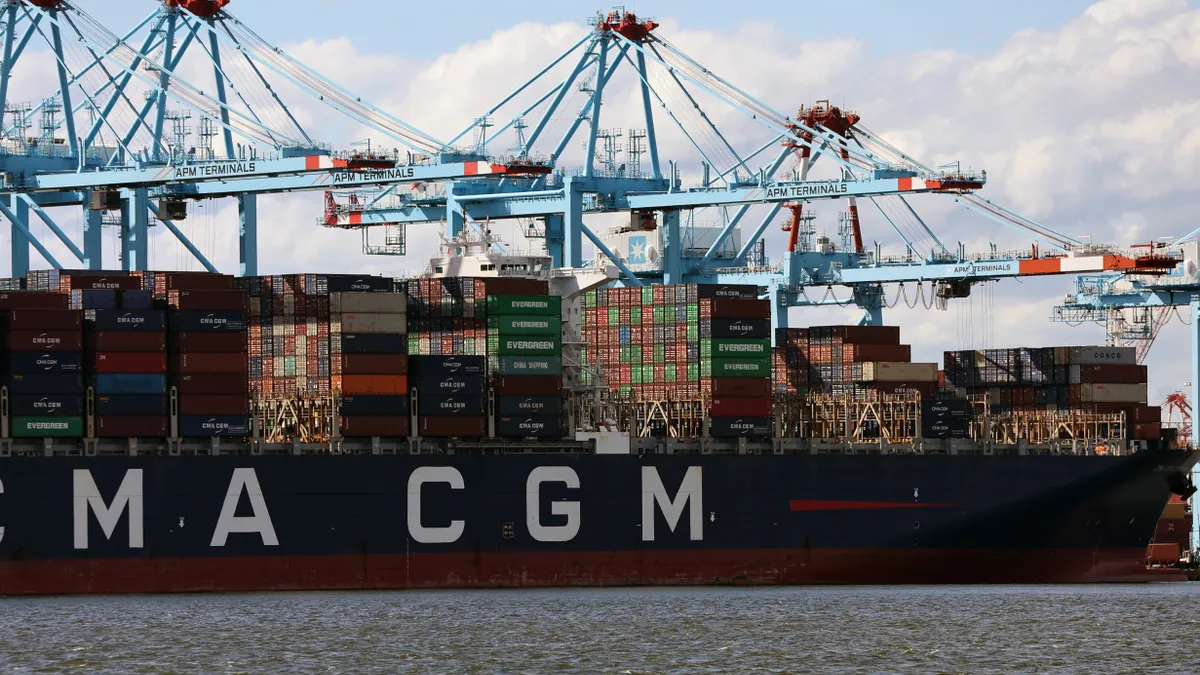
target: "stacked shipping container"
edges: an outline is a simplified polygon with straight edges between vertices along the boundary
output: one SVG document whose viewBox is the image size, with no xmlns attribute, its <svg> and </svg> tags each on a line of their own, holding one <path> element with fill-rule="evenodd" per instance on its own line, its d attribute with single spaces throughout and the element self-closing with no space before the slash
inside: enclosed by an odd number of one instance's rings
<svg viewBox="0 0 1200 675">
<path fill-rule="evenodd" d="M 496 435 L 500 437 L 559 437 L 563 436 L 561 390 L 562 366 L 562 315 L 561 298 L 547 295 L 489 295 L 487 299 L 487 314 L 488 333 L 487 345 L 489 370 L 496 388 Z"/>
<path fill-rule="evenodd" d="M 332 339 L 340 358 L 338 374 L 333 376 L 333 390 L 341 392 L 341 433 L 348 437 L 404 437 L 409 435 L 407 305 L 405 293 L 361 292 L 331 293 Z"/>
<path fill-rule="evenodd" d="M 94 434 L 101 438 L 164 438 L 168 436 L 167 379 L 167 353 L 165 347 L 165 312 L 154 309 L 116 309 L 84 309 L 84 320 L 88 329 L 86 361 L 88 365 L 89 382 L 94 394 Z"/>
<path fill-rule="evenodd" d="M 167 296 L 171 374 L 170 385 L 177 391 L 178 435 L 185 437 L 210 437 L 217 436 L 244 437 L 249 434 L 249 404 L 244 387 L 233 382 L 247 382 L 249 378 L 248 343 L 248 296 L 244 291 L 235 289 L 233 277 L 210 275 L 202 280 L 169 278 Z"/>
<path fill-rule="evenodd" d="M 10 433 L 11 437 L 79 437 L 84 435 L 84 399 L 81 314 L 67 309 L 67 296 L 46 293 L 26 292 L 0 292 L 3 339 L 3 378 L 9 391 Z"/>
<path fill-rule="evenodd" d="M 815 394 L 854 396 L 916 392 L 924 398 L 932 397 L 937 388 L 937 363 L 911 363 L 911 347 L 900 342 L 899 328 L 894 326 L 815 326 L 810 328 L 777 329 L 774 358 L 775 388 L 778 393 L 800 395 L 810 391 Z"/>
<path fill-rule="evenodd" d="M 486 356 L 417 355 L 409 357 L 409 363 L 416 382 L 419 436 L 475 438 L 487 436 L 487 421 L 485 405 L 486 371 Z"/>
</svg>

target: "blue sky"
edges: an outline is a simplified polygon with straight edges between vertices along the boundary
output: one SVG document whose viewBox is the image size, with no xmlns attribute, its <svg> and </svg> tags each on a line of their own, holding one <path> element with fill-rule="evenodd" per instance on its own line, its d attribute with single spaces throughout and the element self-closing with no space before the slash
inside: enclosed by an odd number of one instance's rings
<svg viewBox="0 0 1200 675">
<path fill-rule="evenodd" d="M 653 17 L 672 17 L 690 29 L 718 30 L 747 21 L 767 22 L 807 40 L 838 36 L 865 38 L 876 52 L 947 48 L 970 52 L 993 50 L 1014 32 L 1026 28 L 1053 30 L 1092 4 L 1085 0 L 977 0 L 959 3 L 930 0 L 854 0 L 838 3 L 836 12 L 821 10 L 817 5 L 786 0 L 762 0 L 752 3 L 705 0 L 662 0 L 626 4 L 627 9 Z M 357 41 L 360 51 L 393 53 L 410 59 L 428 58 L 489 36 L 494 30 L 526 21 L 549 23 L 584 20 L 599 10 L 611 9 L 607 4 L 572 0 L 568 2 L 472 0 L 415 3 L 358 0 L 233 0 L 228 10 L 270 40 L 278 42 L 349 37 Z M 153 3 L 145 0 L 79 0 L 77 4 L 120 34 L 152 10 Z"/>
</svg>

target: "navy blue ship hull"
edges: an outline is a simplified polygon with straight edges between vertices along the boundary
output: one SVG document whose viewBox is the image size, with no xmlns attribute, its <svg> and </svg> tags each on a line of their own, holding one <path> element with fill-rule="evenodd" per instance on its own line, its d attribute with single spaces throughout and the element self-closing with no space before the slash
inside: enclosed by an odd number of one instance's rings
<svg viewBox="0 0 1200 675">
<path fill-rule="evenodd" d="M 1069 582 L 1145 579 L 1144 550 L 1171 492 L 1179 489 L 1196 456 L 1182 451 L 1150 449 L 1127 457 L 862 455 L 854 456 L 570 456 L 566 455 L 9 458 L 0 460 L 0 594 L 34 594 L 288 589 L 427 588 L 690 584 Z"/>
</svg>

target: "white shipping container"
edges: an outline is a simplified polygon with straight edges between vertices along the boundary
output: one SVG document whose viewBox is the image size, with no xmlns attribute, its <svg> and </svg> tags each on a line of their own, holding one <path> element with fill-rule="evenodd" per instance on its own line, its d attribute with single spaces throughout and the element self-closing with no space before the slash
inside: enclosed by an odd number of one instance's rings
<svg viewBox="0 0 1200 675">
<path fill-rule="evenodd" d="M 860 381 L 867 382 L 936 382 L 938 378 L 938 363 L 877 362 L 867 362 L 862 364 L 863 375 Z"/>
<path fill-rule="evenodd" d="M 405 314 L 355 313 L 342 313 L 340 328 L 342 334 L 352 333 L 367 334 L 371 333 L 378 334 L 405 334 L 407 330 L 407 318 Z"/>
<path fill-rule="evenodd" d="M 1147 384 L 1143 383 L 1137 384 L 1080 384 L 1080 398 L 1083 403 L 1131 403 L 1146 404 L 1148 399 L 1147 390 Z"/>
<path fill-rule="evenodd" d="M 1130 347 L 1087 346 L 1085 347 L 1071 347 L 1070 352 L 1070 364 L 1077 365 L 1111 364 L 1122 365 L 1136 365 L 1136 353 L 1134 348 Z"/>
<path fill-rule="evenodd" d="M 347 292 L 331 294 L 330 308 L 332 313 L 374 313 L 385 314 L 406 313 L 407 301 L 407 295 L 400 293 L 379 293 Z"/>
</svg>

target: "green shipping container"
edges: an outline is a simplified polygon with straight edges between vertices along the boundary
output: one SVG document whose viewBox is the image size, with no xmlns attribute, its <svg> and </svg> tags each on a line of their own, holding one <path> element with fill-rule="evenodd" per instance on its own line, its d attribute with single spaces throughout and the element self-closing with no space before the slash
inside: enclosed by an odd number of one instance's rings
<svg viewBox="0 0 1200 675">
<path fill-rule="evenodd" d="M 699 381 L 700 377 L 700 364 L 689 363 L 687 367 L 687 381 L 692 382 Z"/>
<path fill-rule="evenodd" d="M 489 314 L 504 315 L 540 315 L 561 317 L 561 297 L 555 296 L 496 295 L 487 297 L 487 309 Z"/>
<path fill-rule="evenodd" d="M 619 364 L 626 365 L 631 363 L 631 348 L 628 346 L 623 346 L 619 348 Z"/>
<path fill-rule="evenodd" d="M 733 358 L 737 359 L 756 358 L 768 358 L 771 354 L 771 345 L 770 340 L 738 339 L 712 339 L 712 354 L 713 358 Z"/>
<path fill-rule="evenodd" d="M 694 323 L 689 323 L 687 329 L 687 338 L 689 342 L 694 342 L 699 339 L 699 328 L 698 324 Z"/>
<path fill-rule="evenodd" d="M 715 378 L 724 377 L 734 377 L 767 378 L 772 377 L 771 360 L 767 358 L 757 359 L 726 359 L 714 358 L 711 362 L 711 376 Z"/>
<path fill-rule="evenodd" d="M 699 340 L 700 346 L 699 354 L 702 359 L 710 359 L 712 355 L 712 339 L 708 338 Z"/>
<path fill-rule="evenodd" d="M 677 368 L 676 364 L 667 364 L 665 367 L 665 379 L 667 383 L 673 383 L 677 381 Z"/>
<path fill-rule="evenodd" d="M 608 326 L 619 326 L 619 307 L 609 307 L 608 310 Z"/>
<path fill-rule="evenodd" d="M 84 436 L 83 417 L 13 417 L 10 424 L 10 435 L 14 438 L 79 438 Z"/>
<path fill-rule="evenodd" d="M 561 375 L 562 369 L 562 358 L 558 356 L 500 356 L 498 369 L 500 375 Z"/>
<path fill-rule="evenodd" d="M 638 366 L 634 366 L 631 370 L 631 384 L 643 384 L 643 376 L 642 369 Z"/>
<path fill-rule="evenodd" d="M 653 363 L 665 363 L 665 345 L 660 344 L 656 344 L 653 348 Z"/>
<path fill-rule="evenodd" d="M 630 323 L 635 326 L 641 325 L 642 321 L 642 307 L 638 306 L 631 307 L 630 318 Z"/>
<path fill-rule="evenodd" d="M 502 335 L 561 335 L 562 329 L 561 318 L 546 316 L 500 316 L 490 315 L 487 320 L 489 331 L 497 332 Z"/>
<path fill-rule="evenodd" d="M 561 337 L 556 336 L 503 336 L 498 339 L 497 355 L 525 355 L 529 356 L 544 355 L 549 356 L 560 355 L 562 351 Z"/>
<path fill-rule="evenodd" d="M 647 285 L 643 286 L 642 295 L 642 305 L 653 305 L 653 286 Z"/>
</svg>

